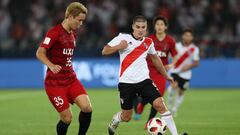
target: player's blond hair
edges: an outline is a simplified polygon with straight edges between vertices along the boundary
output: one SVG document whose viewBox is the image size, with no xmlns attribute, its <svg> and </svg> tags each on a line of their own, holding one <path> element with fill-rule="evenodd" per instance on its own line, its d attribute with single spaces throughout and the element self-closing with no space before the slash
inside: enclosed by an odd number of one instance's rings
<svg viewBox="0 0 240 135">
<path fill-rule="evenodd" d="M 65 14 L 65 18 L 68 18 L 70 14 L 71 15 L 74 17 L 78 16 L 81 12 L 82 13 L 87 14 L 88 10 L 87 9 L 82 3 L 78 2 L 71 2 L 73 3 L 69 4 L 66 10 Z"/>
</svg>

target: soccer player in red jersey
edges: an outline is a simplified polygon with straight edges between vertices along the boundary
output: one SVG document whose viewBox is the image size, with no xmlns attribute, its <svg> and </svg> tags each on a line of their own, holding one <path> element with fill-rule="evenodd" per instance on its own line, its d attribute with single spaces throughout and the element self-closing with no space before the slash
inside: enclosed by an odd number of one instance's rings
<svg viewBox="0 0 240 135">
<path fill-rule="evenodd" d="M 85 135 L 90 125 L 91 121 L 92 107 L 87 93 L 83 86 L 77 78 L 72 66 L 72 58 L 74 50 L 76 46 L 76 30 L 81 26 L 86 17 L 87 12 L 87 8 L 79 2 L 72 2 L 67 8 L 65 14 L 65 18 L 62 23 L 55 26 L 48 31 L 44 39 L 40 45 L 36 53 L 37 58 L 42 62 L 48 67 L 46 76 L 45 81 L 45 89 L 47 94 L 50 101 L 57 111 L 59 113 L 60 119 L 56 127 L 57 133 L 59 135 L 65 135 L 70 124 L 72 120 L 72 112 L 69 103 L 75 103 L 81 110 L 79 114 L 79 130 L 78 135 Z"/>
<path fill-rule="evenodd" d="M 155 49 L 157 51 L 157 55 L 159 56 L 162 61 L 162 62 L 166 69 L 167 70 L 173 66 L 173 64 L 176 60 L 175 55 L 176 57 L 177 52 L 175 49 L 175 40 L 169 35 L 166 32 L 168 25 L 168 21 L 165 17 L 159 16 L 158 16 L 154 18 L 153 23 L 155 31 L 155 34 L 153 34 L 149 35 L 149 39 L 150 38 L 153 40 Z M 149 75 L 151 79 L 154 83 L 157 88 L 163 97 L 165 91 L 166 85 L 166 79 L 161 75 L 163 74 L 159 73 L 153 64 L 150 58 L 148 57 L 147 56 L 147 60 L 149 71 Z M 139 119 L 140 117 L 140 115 L 143 111 L 144 105 L 145 107 L 146 102 L 143 101 L 137 105 L 136 113 L 134 117 L 135 119 Z M 152 106 L 151 111 L 149 116 L 149 120 L 154 117 L 157 113 L 157 112 Z M 169 64 L 168 59 L 169 54 L 171 54 L 173 61 L 171 64 Z"/>
</svg>

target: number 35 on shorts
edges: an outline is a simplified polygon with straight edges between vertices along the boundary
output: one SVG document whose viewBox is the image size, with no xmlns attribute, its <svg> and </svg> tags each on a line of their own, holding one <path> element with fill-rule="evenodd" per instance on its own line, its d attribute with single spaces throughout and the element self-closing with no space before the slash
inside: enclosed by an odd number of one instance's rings
<svg viewBox="0 0 240 135">
<path fill-rule="evenodd" d="M 62 96 L 56 96 L 58 97 L 53 97 L 53 101 L 54 100 L 56 106 L 58 107 L 63 105 L 64 104 L 64 100 L 60 97 Z"/>
</svg>

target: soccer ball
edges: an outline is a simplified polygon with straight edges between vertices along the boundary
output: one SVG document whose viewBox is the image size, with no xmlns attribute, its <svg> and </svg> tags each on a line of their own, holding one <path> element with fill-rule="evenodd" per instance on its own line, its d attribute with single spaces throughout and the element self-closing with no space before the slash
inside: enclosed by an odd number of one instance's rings
<svg viewBox="0 0 240 135">
<path fill-rule="evenodd" d="M 147 130 L 150 135 L 164 135 L 162 134 L 166 133 L 167 129 L 166 122 L 163 120 L 159 118 L 152 118 L 152 119 L 148 121 L 147 126 Z"/>
</svg>

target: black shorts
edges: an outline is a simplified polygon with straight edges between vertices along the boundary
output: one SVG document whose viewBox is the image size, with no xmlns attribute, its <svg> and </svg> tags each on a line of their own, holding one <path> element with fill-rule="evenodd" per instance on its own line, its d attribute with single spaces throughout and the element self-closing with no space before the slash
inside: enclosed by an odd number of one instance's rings
<svg viewBox="0 0 240 135">
<path fill-rule="evenodd" d="M 181 78 L 178 74 L 172 73 L 171 75 L 176 82 L 178 83 L 178 88 L 179 86 L 180 90 L 184 90 L 188 89 L 189 85 L 189 80 Z"/>
<path fill-rule="evenodd" d="M 120 98 L 121 108 L 125 110 L 129 110 L 133 108 L 133 102 L 136 97 L 136 96 L 140 96 L 145 100 L 152 104 L 155 99 L 161 96 L 159 92 L 153 84 L 152 81 L 153 80 L 147 79 L 143 81 L 135 84 L 125 83 L 120 83 L 119 82 L 118 87 L 120 94 Z"/>
</svg>

